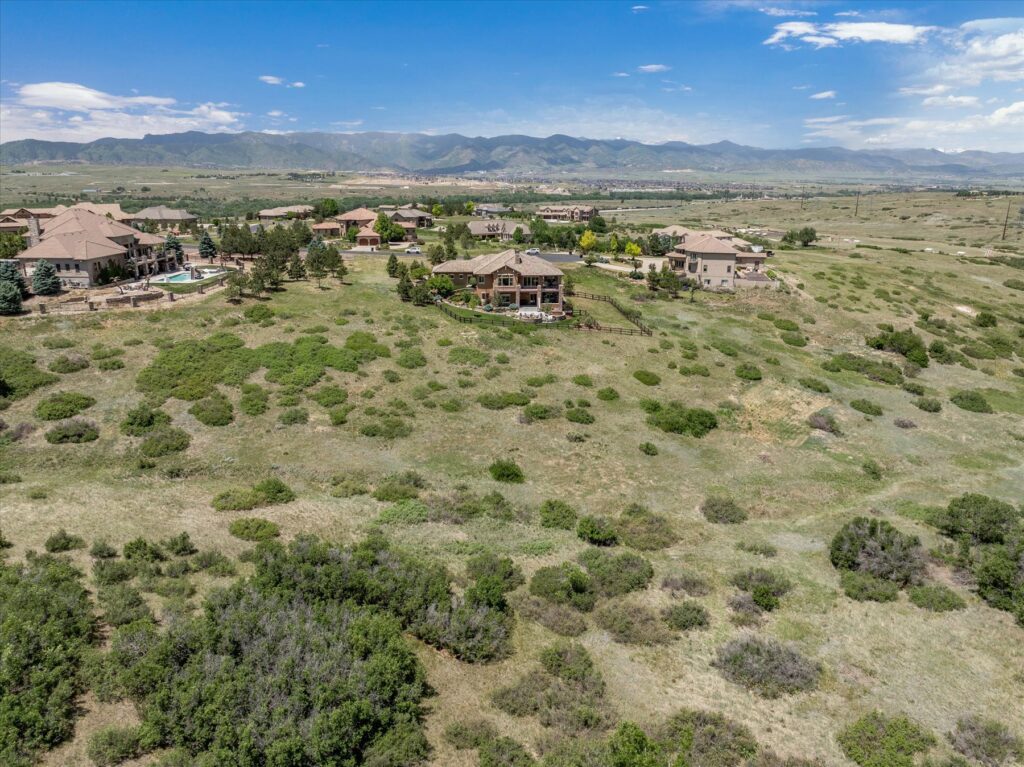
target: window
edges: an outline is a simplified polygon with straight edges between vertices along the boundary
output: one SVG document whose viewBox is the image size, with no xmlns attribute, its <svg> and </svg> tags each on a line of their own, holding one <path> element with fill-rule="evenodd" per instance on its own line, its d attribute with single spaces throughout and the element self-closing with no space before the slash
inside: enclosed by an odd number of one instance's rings
<svg viewBox="0 0 1024 767">
<path fill-rule="evenodd" d="M 514 276 L 510 274 L 502 274 L 497 276 L 496 284 L 500 287 L 509 287 L 514 285 Z"/>
<path fill-rule="evenodd" d="M 80 265 L 77 261 L 74 265 L 74 268 L 75 272 L 80 272 Z"/>
<path fill-rule="evenodd" d="M 705 265 L 702 265 L 702 272 L 706 273 L 708 269 L 708 268 L 707 264 L 703 264 Z"/>
<path fill-rule="evenodd" d="M 526 287 L 534 287 L 538 286 L 539 282 L 539 278 L 535 277 L 524 277 L 523 280 L 522 285 Z"/>
<path fill-rule="evenodd" d="M 731 265 L 727 265 L 726 268 L 726 273 L 731 273 L 732 271 L 732 267 Z"/>
</svg>

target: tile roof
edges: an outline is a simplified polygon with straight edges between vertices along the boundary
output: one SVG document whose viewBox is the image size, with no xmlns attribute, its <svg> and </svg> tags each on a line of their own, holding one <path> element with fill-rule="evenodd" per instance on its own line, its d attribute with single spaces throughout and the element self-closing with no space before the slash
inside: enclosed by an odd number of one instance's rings
<svg viewBox="0 0 1024 767">
<path fill-rule="evenodd" d="M 290 213 L 301 214 L 307 214 L 313 212 L 313 206 L 309 205 L 294 205 L 261 210 L 258 214 L 261 217 L 282 217 L 286 216 Z"/>
<path fill-rule="evenodd" d="M 42 258 L 69 258 L 81 260 L 112 256 L 123 255 L 130 244 L 149 245 L 160 245 L 165 241 L 157 236 L 138 231 L 127 225 L 90 211 L 83 207 L 74 206 L 54 217 L 40 222 L 41 231 L 40 242 L 19 254 L 18 259 L 35 260 Z"/>
<path fill-rule="evenodd" d="M 353 221 L 376 220 L 378 214 L 375 212 L 364 207 L 361 207 L 338 215 L 336 218 L 342 221 Z"/>
<path fill-rule="evenodd" d="M 732 247 L 718 238 L 707 234 L 704 238 L 689 241 L 677 247 L 688 253 L 729 255 L 738 255 L 738 252 Z"/>
<path fill-rule="evenodd" d="M 452 260 L 443 262 L 433 267 L 433 272 L 441 274 L 468 273 L 479 276 L 491 274 L 506 267 L 524 276 L 563 276 L 561 270 L 539 257 L 524 254 L 512 249 L 495 254 L 486 254 L 467 260 Z"/>
<path fill-rule="evenodd" d="M 145 208 L 131 215 L 135 220 L 185 221 L 196 220 L 198 217 L 185 210 L 174 209 L 163 205 L 159 205 Z"/>
</svg>

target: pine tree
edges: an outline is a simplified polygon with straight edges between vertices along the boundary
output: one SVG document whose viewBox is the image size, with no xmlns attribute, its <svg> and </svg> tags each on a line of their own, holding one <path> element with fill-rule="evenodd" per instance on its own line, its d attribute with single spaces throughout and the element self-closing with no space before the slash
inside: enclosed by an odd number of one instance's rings
<svg viewBox="0 0 1024 767">
<path fill-rule="evenodd" d="M 407 273 L 402 273 L 399 278 L 397 289 L 398 294 L 402 301 L 408 301 L 411 299 L 413 286 L 411 281 Z"/>
<path fill-rule="evenodd" d="M 345 269 L 338 249 L 333 245 L 329 245 L 324 249 L 323 262 L 325 267 L 329 273 L 336 277 L 339 277 L 339 270 Z M 348 273 L 346 268 L 344 273 Z"/>
<path fill-rule="evenodd" d="M 13 315 L 22 312 L 22 298 L 21 293 L 16 284 L 4 280 L 0 280 L 0 315 Z"/>
<path fill-rule="evenodd" d="M 248 277 L 242 271 L 232 271 L 226 280 L 225 295 L 228 301 L 235 302 L 242 298 L 245 290 L 249 283 Z"/>
<path fill-rule="evenodd" d="M 0 261 L 0 281 L 12 283 L 17 287 L 22 298 L 26 298 L 29 294 L 26 282 L 20 270 L 18 262 L 9 261 Z"/>
<path fill-rule="evenodd" d="M 215 245 L 208 231 L 204 230 L 200 239 L 199 246 L 199 254 L 203 259 L 211 260 L 215 258 L 217 250 Z"/>
<path fill-rule="evenodd" d="M 386 264 L 386 270 L 389 277 L 394 278 L 398 276 L 399 266 L 399 262 L 395 254 L 391 252 Z"/>
<path fill-rule="evenodd" d="M 181 243 L 173 233 L 169 233 L 165 238 L 164 249 L 165 254 L 173 254 L 176 259 L 180 261 L 184 258 L 184 252 Z"/>
<path fill-rule="evenodd" d="M 307 279 L 306 268 L 299 254 L 294 252 L 289 261 L 287 273 L 289 278 L 294 281 L 303 280 Z"/>
<path fill-rule="evenodd" d="M 339 256 L 337 268 L 333 272 L 335 277 L 342 283 L 344 282 L 344 278 L 348 275 L 348 269 L 343 260 Z"/>
<path fill-rule="evenodd" d="M 60 280 L 53 265 L 45 260 L 39 260 L 36 265 L 32 277 L 32 291 L 38 295 L 54 295 L 60 292 Z"/>
</svg>

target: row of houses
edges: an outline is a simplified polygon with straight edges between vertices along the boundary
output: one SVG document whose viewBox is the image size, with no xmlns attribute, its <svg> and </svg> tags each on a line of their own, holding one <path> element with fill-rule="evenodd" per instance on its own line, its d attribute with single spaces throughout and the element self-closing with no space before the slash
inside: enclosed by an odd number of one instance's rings
<svg viewBox="0 0 1024 767">
<path fill-rule="evenodd" d="M 123 276 L 138 278 L 182 269 L 183 258 L 172 252 L 164 252 L 162 237 L 139 230 L 108 215 L 77 206 L 73 206 L 53 216 L 27 218 L 27 248 L 15 257 L 23 274 L 30 279 L 37 264 L 42 260 L 53 265 L 63 286 L 67 288 L 87 288 Z"/>
<path fill-rule="evenodd" d="M 71 206 L 59 205 L 49 208 L 10 208 L 0 212 L 0 232 L 20 232 L 28 228 L 30 219 L 42 221 L 56 217 L 69 210 L 82 210 L 105 217 L 120 223 L 136 226 L 151 224 L 161 229 L 178 229 L 196 222 L 198 217 L 186 211 L 175 209 L 162 205 L 149 207 L 134 213 L 127 213 L 116 203 L 105 204 L 85 202 L 80 202 Z"/>
</svg>

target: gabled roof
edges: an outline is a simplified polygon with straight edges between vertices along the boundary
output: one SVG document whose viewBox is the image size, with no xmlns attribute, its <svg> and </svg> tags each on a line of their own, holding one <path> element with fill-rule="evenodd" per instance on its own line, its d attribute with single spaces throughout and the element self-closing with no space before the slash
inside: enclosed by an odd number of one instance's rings
<svg viewBox="0 0 1024 767">
<path fill-rule="evenodd" d="M 687 242 L 677 247 L 687 253 L 726 255 L 738 256 L 738 251 L 726 243 L 714 236 L 707 235 L 701 239 Z"/>
<path fill-rule="evenodd" d="M 41 221 L 40 242 L 19 254 L 17 258 L 25 260 L 36 260 L 40 258 L 68 258 L 82 260 L 123 255 L 130 244 L 157 245 L 164 243 L 163 238 L 138 231 L 127 225 L 81 207 L 75 206 L 52 218 Z"/>
<path fill-rule="evenodd" d="M 81 210 L 93 213 L 99 216 L 108 216 L 116 221 L 123 221 L 132 219 L 133 216 L 124 212 L 118 203 L 102 203 L 78 202 L 66 210 Z"/>
<path fill-rule="evenodd" d="M 525 276 L 545 276 L 558 277 L 563 276 L 563 272 L 548 262 L 538 257 L 524 254 L 511 249 L 495 254 L 486 254 L 467 260 L 452 260 L 443 262 L 435 266 L 432 271 L 439 274 L 463 274 L 470 273 L 476 276 L 489 275 L 506 268 Z"/>
<path fill-rule="evenodd" d="M 184 221 L 194 220 L 198 217 L 185 210 L 174 209 L 163 205 L 159 205 L 145 208 L 131 215 L 136 220 Z"/>
<path fill-rule="evenodd" d="M 380 237 L 379 233 L 374 230 L 372 226 L 366 225 L 361 228 L 358 232 L 358 236 L 362 237 L 371 236 Z"/>
<path fill-rule="evenodd" d="M 301 214 L 307 214 L 313 212 L 313 206 L 309 205 L 293 205 L 261 210 L 258 214 L 261 217 L 282 217 L 286 216 L 290 213 Z"/>
<path fill-rule="evenodd" d="M 694 233 L 695 231 L 680 225 L 670 225 L 663 228 L 653 230 L 653 234 L 665 235 L 673 237 L 685 237 Z"/>
<path fill-rule="evenodd" d="M 374 211 L 368 209 L 364 207 L 361 207 L 336 216 L 340 221 L 353 221 L 376 220 L 378 214 Z"/>
<path fill-rule="evenodd" d="M 337 221 L 328 220 L 317 224 L 313 224 L 311 228 L 314 230 L 340 229 L 341 224 Z"/>
<path fill-rule="evenodd" d="M 123 223 L 108 217 L 103 213 L 91 211 L 87 208 L 75 206 L 52 218 L 40 221 L 43 239 L 60 234 L 75 232 L 84 232 L 95 238 L 120 238 L 128 236 L 135 237 L 143 233 Z"/>
<path fill-rule="evenodd" d="M 48 258 L 66 258 L 74 260 L 86 260 L 107 257 L 121 256 L 125 254 L 127 247 L 118 245 L 110 240 L 72 232 L 53 236 L 18 254 L 18 258 L 31 261 Z"/>
<path fill-rule="evenodd" d="M 423 217 L 432 218 L 432 213 L 416 208 L 410 208 L 402 207 L 393 212 L 397 215 L 404 217 L 414 217 L 418 218 Z"/>
</svg>

